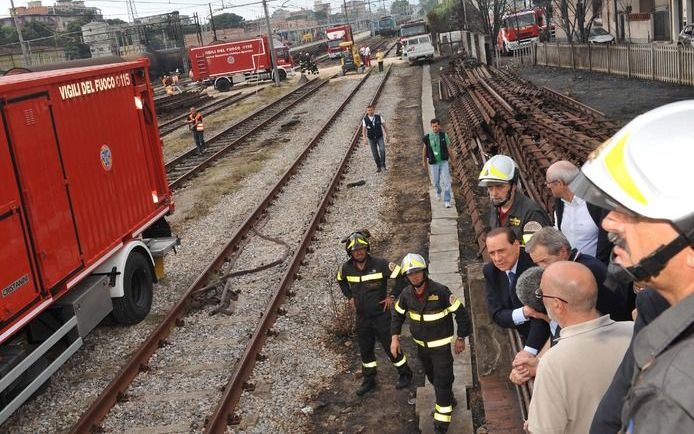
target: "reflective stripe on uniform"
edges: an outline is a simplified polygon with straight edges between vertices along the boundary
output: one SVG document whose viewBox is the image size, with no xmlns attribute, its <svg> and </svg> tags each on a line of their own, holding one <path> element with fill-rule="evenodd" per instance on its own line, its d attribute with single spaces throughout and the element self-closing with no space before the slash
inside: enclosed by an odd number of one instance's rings
<svg viewBox="0 0 694 434">
<path fill-rule="evenodd" d="M 361 275 L 361 280 L 362 282 L 366 281 L 382 279 L 383 278 L 383 274 L 381 273 L 372 273 L 374 274 L 370 274 L 362 276 Z"/>
<path fill-rule="evenodd" d="M 396 309 L 394 310 L 400 314 L 404 315 L 406 312 L 406 310 L 400 307 L 399 303 L 399 299 L 395 304 L 394 308 Z"/>
<path fill-rule="evenodd" d="M 397 278 L 400 273 L 401 269 L 402 268 L 398 265 L 396 265 L 393 270 L 390 276 L 391 279 Z"/>
<path fill-rule="evenodd" d="M 449 337 L 433 341 L 426 342 L 424 341 L 418 340 L 413 338 L 414 342 L 421 346 L 429 348 L 439 347 L 444 345 L 449 344 L 455 339 L 455 336 L 451 336 Z"/>
<path fill-rule="evenodd" d="M 375 361 L 371 362 L 366 363 L 362 362 L 363 367 L 368 368 L 373 368 L 377 367 L 377 362 Z"/>
<path fill-rule="evenodd" d="M 337 273 L 336 279 L 339 281 L 343 280 L 342 279 L 341 269 L 339 269 Z"/>
<path fill-rule="evenodd" d="M 449 307 L 446 309 L 450 312 L 455 312 L 462 304 L 459 299 L 456 298 L 456 301 Z"/>
<path fill-rule="evenodd" d="M 198 123 L 197 125 L 196 123 L 196 130 L 199 131 L 203 131 L 204 129 L 204 127 L 202 123 Z"/>
<path fill-rule="evenodd" d="M 629 137 L 629 133 L 623 135 L 605 157 L 604 162 L 608 172 L 621 188 L 626 193 L 633 199 L 643 205 L 648 205 L 646 198 L 642 194 L 628 170 L 625 163 L 625 150 Z"/>
<path fill-rule="evenodd" d="M 448 309 L 444 309 L 443 311 L 437 313 L 431 314 L 425 314 L 421 315 L 415 312 L 409 311 L 408 314 L 412 320 L 417 321 L 433 321 L 438 320 L 444 318 L 449 314 Z"/>
<path fill-rule="evenodd" d="M 446 415 L 435 412 L 434 415 L 434 419 L 438 421 L 443 422 L 450 423 L 452 419 L 451 415 Z"/>
<path fill-rule="evenodd" d="M 530 239 L 531 239 L 534 234 L 535 233 L 531 233 L 529 234 L 523 234 L 522 239 L 522 245 L 525 246 Z"/>
<path fill-rule="evenodd" d="M 435 407 L 436 412 L 443 413 L 452 413 L 453 409 L 452 405 L 443 407 L 436 404 Z"/>
<path fill-rule="evenodd" d="M 356 283 L 360 282 L 360 277 L 358 276 L 348 276 L 350 275 L 346 276 L 347 281 L 352 283 Z"/>
<path fill-rule="evenodd" d="M 399 367 L 403 365 L 407 362 L 406 356 L 404 354 L 401 360 L 397 362 L 393 362 L 393 364 L 395 367 Z"/>
</svg>

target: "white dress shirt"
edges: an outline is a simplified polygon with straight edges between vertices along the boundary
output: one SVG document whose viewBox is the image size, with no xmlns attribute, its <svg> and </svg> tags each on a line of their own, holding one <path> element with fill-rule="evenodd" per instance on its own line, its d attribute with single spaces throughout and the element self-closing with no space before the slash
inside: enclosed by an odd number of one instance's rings
<svg viewBox="0 0 694 434">
<path fill-rule="evenodd" d="M 599 228 L 595 223 L 588 210 L 586 202 L 575 195 L 570 203 L 563 199 L 564 207 L 561 227 L 557 227 L 555 223 L 555 227 L 561 231 L 566 237 L 570 243 L 571 247 L 576 248 L 588 255 L 596 257 Z M 557 216 L 555 211 L 555 222 L 557 221 Z"/>
</svg>

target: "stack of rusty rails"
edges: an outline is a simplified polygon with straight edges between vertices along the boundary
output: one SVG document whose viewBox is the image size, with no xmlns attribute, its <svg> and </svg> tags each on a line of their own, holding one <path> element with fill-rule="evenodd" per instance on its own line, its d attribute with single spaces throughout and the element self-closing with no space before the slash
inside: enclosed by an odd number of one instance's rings
<svg viewBox="0 0 694 434">
<path fill-rule="evenodd" d="M 186 181 L 197 175 L 231 150 L 236 148 L 248 137 L 260 131 L 269 123 L 284 113 L 289 109 L 313 94 L 330 81 L 332 77 L 325 79 L 313 79 L 280 98 L 262 107 L 206 140 L 206 153 L 199 154 L 196 148 L 192 147 L 181 155 L 166 163 L 165 166 L 171 189 L 178 188 Z"/>
<path fill-rule="evenodd" d="M 499 153 L 511 156 L 519 166 L 520 183 L 527 195 L 551 212 L 553 203 L 550 193 L 544 186 L 546 170 L 550 164 L 561 159 L 566 159 L 582 165 L 589 153 L 612 135 L 618 128 L 616 124 L 606 119 L 603 114 L 575 100 L 545 88 L 539 88 L 507 71 L 502 71 L 465 59 L 459 59 L 442 76 L 442 95 L 452 100 L 449 113 L 449 130 L 454 143 L 451 152 L 451 166 L 460 184 L 473 225 L 482 257 L 488 260 L 484 244 L 484 222 L 480 220 L 481 190 L 476 190 L 478 172 L 487 157 Z M 526 417 L 532 388 L 532 382 L 516 389 L 521 411 Z M 509 333 L 511 340 L 511 348 L 516 352 L 522 348 L 517 333 Z"/>
<path fill-rule="evenodd" d="M 164 114 L 183 111 L 191 106 L 201 105 L 212 97 L 206 93 L 198 91 L 187 91 L 177 94 L 164 96 L 155 100 L 155 109 L 157 116 Z"/>
<path fill-rule="evenodd" d="M 99 432 L 101 422 L 115 404 L 127 397 L 127 390 L 140 372 L 148 371 L 151 376 L 150 358 L 161 348 L 173 345 L 170 339 L 176 328 L 185 324 L 185 318 L 193 309 L 193 300 L 196 294 L 215 283 L 225 285 L 221 278 L 223 271 L 248 241 L 257 226 L 264 223 L 272 205 L 306 163 L 310 154 L 349 102 L 369 76 L 365 74 L 343 103 L 338 107 L 310 141 L 306 147 L 255 209 L 248 216 L 222 249 L 186 291 L 164 319 L 131 356 L 115 377 L 90 406 L 71 429 L 71 433 Z M 277 317 L 282 312 L 281 305 L 289 294 L 290 285 L 296 280 L 304 258 L 309 251 L 311 242 L 328 208 L 348 166 L 348 162 L 358 143 L 361 127 L 358 125 L 347 150 L 329 183 L 324 190 L 317 209 L 306 209 L 313 215 L 299 244 L 290 245 L 289 251 L 293 252 L 291 260 L 287 261 L 281 281 L 273 292 L 257 327 L 222 391 L 222 396 L 209 417 L 205 418 L 205 433 L 224 433 L 228 425 L 238 421 L 234 416 L 234 410 L 245 387 L 253 387 L 246 381 L 252 373 L 256 362 L 261 356 L 262 347 Z M 375 102 L 383 89 L 390 72 L 390 67 L 383 76 L 371 102 Z"/>
</svg>

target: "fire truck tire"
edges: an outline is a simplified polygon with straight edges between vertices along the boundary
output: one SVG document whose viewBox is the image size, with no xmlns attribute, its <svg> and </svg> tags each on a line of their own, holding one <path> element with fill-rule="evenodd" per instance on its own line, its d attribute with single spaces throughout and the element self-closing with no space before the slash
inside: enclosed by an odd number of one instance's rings
<svg viewBox="0 0 694 434">
<path fill-rule="evenodd" d="M 115 322 L 129 325 L 136 324 L 143 320 L 149 313 L 151 308 L 153 296 L 153 279 L 152 268 L 148 258 L 141 252 L 134 250 L 130 254 L 125 265 L 123 275 L 123 284 L 124 296 L 112 299 L 113 307 L 112 316 Z"/>
<path fill-rule="evenodd" d="M 223 92 L 229 91 L 232 87 L 232 83 L 229 79 L 225 78 L 219 78 L 215 83 L 215 87 L 218 91 Z"/>
<path fill-rule="evenodd" d="M 281 69 L 278 69 L 278 74 L 280 81 L 283 81 L 287 79 L 287 72 L 283 69 L 279 68 Z"/>
</svg>

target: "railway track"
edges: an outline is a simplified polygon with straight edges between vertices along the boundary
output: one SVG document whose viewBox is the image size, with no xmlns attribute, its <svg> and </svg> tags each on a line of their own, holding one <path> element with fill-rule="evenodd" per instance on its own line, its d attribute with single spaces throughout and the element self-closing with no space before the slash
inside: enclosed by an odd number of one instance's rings
<svg viewBox="0 0 694 434">
<path fill-rule="evenodd" d="M 221 251 L 208 265 L 155 330 L 151 333 L 118 374 L 73 427 L 71 432 L 88 432 L 100 429 L 99 425 L 115 404 L 120 403 L 136 414 L 149 403 L 167 399 L 178 402 L 190 401 L 191 408 L 175 404 L 176 414 L 188 413 L 195 420 L 175 421 L 160 429 L 178 431 L 224 432 L 229 424 L 234 422 L 233 411 L 257 360 L 262 359 L 260 352 L 277 316 L 282 314 L 281 306 L 308 250 L 311 240 L 331 201 L 359 137 L 360 128 L 355 118 L 355 131 L 349 142 L 340 136 L 341 146 L 320 146 L 327 136 L 336 135 L 343 116 L 352 117 L 363 110 L 364 102 L 353 98 L 361 88 L 366 92 L 375 87 L 372 103 L 377 97 L 388 77 L 389 71 L 379 76 L 364 75 L 359 84 L 311 139 L 302 152 L 241 226 L 235 232 Z M 197 298 L 215 288 L 246 288 L 255 281 L 265 282 L 262 289 L 240 295 L 234 315 L 215 317 L 190 309 Z M 175 374 L 166 368 L 178 362 L 181 352 L 189 352 L 199 356 L 199 365 L 176 367 Z M 147 379 L 164 375 L 169 392 L 148 385 Z M 309 203 L 295 204 L 295 195 L 310 195 Z M 237 342 L 220 334 L 236 332 Z M 247 267 L 244 271 L 233 271 L 240 263 Z M 137 398 L 149 392 L 151 400 Z M 280 256 L 274 262 L 262 259 Z M 221 299 L 233 293 L 224 290 Z M 251 335 L 250 341 L 238 337 Z M 207 403 L 216 401 L 218 405 L 211 407 Z M 331 160 L 326 168 L 325 158 Z M 223 305 L 215 310 L 225 310 Z M 130 424 L 125 429 L 135 429 Z"/>
<path fill-rule="evenodd" d="M 520 181 L 525 193 L 552 214 L 553 200 L 544 185 L 546 170 L 552 162 L 562 159 L 569 160 L 580 166 L 591 151 L 617 131 L 618 125 L 608 120 L 597 110 L 547 88 L 539 88 L 512 73 L 477 64 L 471 59 L 460 59 L 442 75 L 442 90 L 445 97 L 453 100 L 449 113 L 449 129 L 454 143 L 451 154 L 451 167 L 460 184 L 468 213 L 471 217 L 480 255 L 485 262 L 489 261 L 484 240 L 485 232 L 486 199 L 477 185 L 477 175 L 488 157 L 497 154 L 510 155 L 520 168 Z M 532 381 L 515 388 L 522 418 L 526 418 L 532 391 Z M 513 355 L 523 348 L 516 331 L 509 331 L 510 347 Z M 487 420 L 493 420 L 493 414 L 487 414 Z"/>
<path fill-rule="evenodd" d="M 329 82 L 330 78 L 326 79 L 316 79 L 309 81 L 283 97 L 262 107 L 213 136 L 206 140 L 206 151 L 200 155 L 194 147 L 165 164 L 170 188 L 177 188 L 231 150 L 235 148 L 244 140 L 261 129 L 286 111 L 311 95 Z"/>
<path fill-rule="evenodd" d="M 223 98 L 214 98 L 214 100 L 198 108 L 201 113 L 205 116 L 207 116 L 241 101 L 255 94 L 255 92 L 244 94 L 241 92 L 237 92 Z M 188 113 L 186 110 L 185 112 L 172 118 L 159 122 L 159 130 L 160 136 L 164 136 L 174 131 L 187 125 L 186 119 L 187 120 Z M 257 91 L 261 91 L 265 88 L 261 88 Z"/>
</svg>

